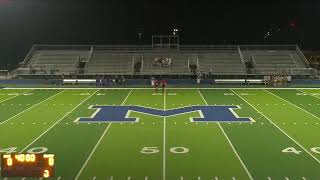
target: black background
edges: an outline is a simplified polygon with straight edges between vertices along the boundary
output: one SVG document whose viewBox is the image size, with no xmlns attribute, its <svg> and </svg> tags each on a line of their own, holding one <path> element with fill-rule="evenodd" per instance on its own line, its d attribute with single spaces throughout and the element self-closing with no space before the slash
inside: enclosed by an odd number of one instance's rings
<svg viewBox="0 0 320 180">
<path fill-rule="evenodd" d="M 138 32 L 143 32 L 143 44 L 151 44 L 151 36 L 157 34 L 166 35 L 171 33 L 173 28 L 178 27 L 180 30 L 181 44 L 297 44 L 306 49 L 314 49 L 319 48 L 320 21 L 320 1 L 274 1 L 258 0 L 254 1 L 238 0 L 203 1 L 199 0 L 188 1 L 144 0 L 106 0 L 102 1 L 86 0 L 0 0 L 0 62 L 2 69 L 4 64 L 16 65 L 18 61 L 21 61 L 33 44 L 138 44 Z M 264 39 L 268 30 L 272 34 Z M 267 27 L 277 27 L 276 30 Z"/>
</svg>

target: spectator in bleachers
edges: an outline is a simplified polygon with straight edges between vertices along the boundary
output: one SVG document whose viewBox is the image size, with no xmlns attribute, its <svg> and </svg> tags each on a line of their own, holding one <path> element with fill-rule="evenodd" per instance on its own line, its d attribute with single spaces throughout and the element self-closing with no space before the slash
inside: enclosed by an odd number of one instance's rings
<svg viewBox="0 0 320 180">
<path fill-rule="evenodd" d="M 121 79 L 121 84 L 123 87 L 126 83 L 126 80 L 124 76 L 122 74 Z"/>
<path fill-rule="evenodd" d="M 287 77 L 286 75 L 287 82 L 287 86 L 290 86 L 292 78 L 292 77 L 288 75 Z"/>
<path fill-rule="evenodd" d="M 214 73 L 213 68 L 210 68 L 208 74 L 211 85 L 213 82 L 213 75 Z"/>
<path fill-rule="evenodd" d="M 156 57 L 158 58 L 154 58 L 154 65 L 156 65 L 162 67 L 170 67 L 172 63 L 172 62 L 171 58 L 167 57 Z"/>
</svg>

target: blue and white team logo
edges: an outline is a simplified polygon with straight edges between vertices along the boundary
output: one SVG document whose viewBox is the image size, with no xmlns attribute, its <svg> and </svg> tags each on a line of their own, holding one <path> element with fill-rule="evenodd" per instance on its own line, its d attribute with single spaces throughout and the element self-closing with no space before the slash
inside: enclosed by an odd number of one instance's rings
<svg viewBox="0 0 320 180">
<path fill-rule="evenodd" d="M 137 112 L 150 115 L 161 117 L 167 117 L 194 112 L 198 112 L 201 117 L 190 117 L 190 122 L 254 122 L 253 118 L 245 117 L 240 117 L 232 110 L 241 108 L 238 106 L 190 106 L 173 109 L 164 110 L 158 109 L 139 106 L 129 106 L 123 105 L 125 106 L 92 106 L 88 108 L 92 109 L 96 109 L 95 113 L 90 117 L 83 117 L 79 118 L 74 122 L 138 122 L 140 118 L 134 117 L 130 117 L 130 112 Z"/>
</svg>

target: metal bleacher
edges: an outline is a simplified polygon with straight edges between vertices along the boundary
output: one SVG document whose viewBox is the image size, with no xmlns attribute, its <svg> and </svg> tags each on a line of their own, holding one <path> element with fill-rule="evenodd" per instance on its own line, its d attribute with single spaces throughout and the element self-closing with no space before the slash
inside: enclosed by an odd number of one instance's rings
<svg viewBox="0 0 320 180">
<path fill-rule="evenodd" d="M 237 49 L 232 49 L 228 50 L 215 50 L 211 52 L 203 53 L 199 53 L 198 55 L 199 65 L 199 69 L 202 71 L 209 71 L 210 69 L 214 72 L 212 73 L 223 74 L 245 74 L 245 66 L 241 58 Z"/>
<path fill-rule="evenodd" d="M 37 50 L 39 51 L 35 51 L 28 65 L 29 67 L 38 68 L 42 68 L 44 69 L 49 67 L 60 68 L 64 69 L 67 71 L 74 70 L 78 59 L 81 58 L 87 58 L 90 52 L 86 51 L 74 50 Z"/>
<path fill-rule="evenodd" d="M 279 47 L 271 46 L 241 46 L 241 51 L 244 59 L 247 61 L 251 58 L 254 64 L 255 73 L 260 74 L 273 74 L 281 72 L 286 73 L 290 73 L 289 71 L 297 70 L 295 71 L 301 70 L 301 73 L 305 74 L 304 70 L 308 67 L 308 63 L 304 56 L 300 50 L 297 46 L 277 46 Z"/>
<path fill-rule="evenodd" d="M 190 55 L 189 53 L 183 53 L 163 52 L 148 52 L 142 54 L 143 64 L 143 66 L 141 74 L 150 75 L 148 74 L 155 75 L 165 74 L 172 75 L 182 75 L 189 74 L 188 64 L 188 60 Z M 158 66 L 160 65 L 155 65 L 154 62 L 155 58 L 159 58 L 162 57 L 169 58 L 172 60 L 172 64 L 168 67 Z"/>
<path fill-rule="evenodd" d="M 133 63 L 136 55 L 137 57 L 138 55 L 134 53 L 119 52 L 121 53 L 113 53 L 108 51 L 104 51 L 102 50 L 100 51 L 93 51 L 90 60 L 87 65 L 86 73 L 89 74 L 132 74 L 133 70 Z"/>
<path fill-rule="evenodd" d="M 196 73 L 190 69 L 191 65 L 196 67 L 196 71 L 207 72 L 210 70 L 216 75 L 241 75 L 254 74 L 258 75 L 271 74 L 282 72 L 294 75 L 310 75 L 311 71 L 303 54 L 297 46 L 255 46 L 251 45 L 229 46 L 198 46 L 182 45 L 175 49 L 161 49 L 150 46 L 65 46 L 43 45 L 34 45 L 26 57 L 17 71 L 20 75 L 40 75 L 49 74 L 53 75 L 70 74 L 94 75 L 98 74 L 109 75 L 119 74 L 120 75 L 191 75 Z M 170 58 L 172 62 L 170 66 L 166 67 L 155 64 L 155 58 Z M 251 61 L 254 65 L 254 71 L 247 71 L 246 62 Z M 79 67 L 79 59 L 85 63 L 84 67 Z M 140 62 L 139 70 L 135 65 Z"/>
</svg>

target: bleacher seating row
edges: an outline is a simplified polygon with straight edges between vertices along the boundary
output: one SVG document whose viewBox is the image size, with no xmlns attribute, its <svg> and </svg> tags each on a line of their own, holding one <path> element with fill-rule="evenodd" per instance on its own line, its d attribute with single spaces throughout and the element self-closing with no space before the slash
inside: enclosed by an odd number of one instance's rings
<svg viewBox="0 0 320 180">
<path fill-rule="evenodd" d="M 52 47 L 46 49 L 45 47 L 38 48 L 34 46 L 23 63 L 21 68 L 28 69 L 29 67 L 31 73 L 75 74 L 80 73 L 79 69 L 82 69 L 81 73 L 90 75 L 99 74 L 115 74 L 132 75 L 136 74 L 145 75 L 159 75 L 163 74 L 170 75 L 188 75 L 196 73 L 189 68 L 193 65 L 197 67 L 196 71 L 205 72 L 211 71 L 215 74 L 243 75 L 247 73 L 246 62 L 251 61 L 254 63 L 253 69 L 255 74 L 266 74 L 278 72 L 281 69 L 304 69 L 309 68 L 305 58 L 298 47 L 283 48 L 269 47 L 267 49 L 255 47 L 251 49 L 247 47 L 235 46 L 231 48 L 205 48 L 199 47 L 198 49 L 182 48 L 179 50 L 154 50 L 151 48 L 147 50 L 130 50 L 118 48 L 116 51 L 114 50 L 100 48 L 96 50 L 92 48 L 83 49 L 71 48 L 63 50 L 60 48 L 57 50 Z M 168 67 L 155 64 L 155 58 L 169 58 L 173 61 Z M 84 67 L 79 67 L 80 61 L 86 62 Z M 142 66 L 135 67 L 138 62 Z"/>
<path fill-rule="evenodd" d="M 306 67 L 304 63 L 298 55 L 297 51 L 291 50 L 265 50 L 267 51 L 259 50 L 247 50 L 242 52 L 245 58 L 246 57 L 253 57 L 255 64 L 255 69 L 257 73 L 266 73 L 270 72 L 275 71 L 282 68 L 286 69 L 291 68 L 304 68 Z"/>
</svg>

